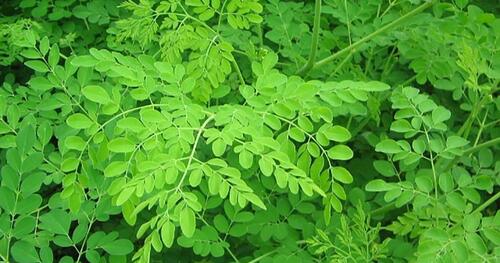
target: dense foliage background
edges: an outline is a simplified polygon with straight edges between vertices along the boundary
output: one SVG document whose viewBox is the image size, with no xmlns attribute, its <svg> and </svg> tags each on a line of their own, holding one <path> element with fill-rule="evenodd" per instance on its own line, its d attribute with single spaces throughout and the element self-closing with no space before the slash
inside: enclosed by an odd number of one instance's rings
<svg viewBox="0 0 500 263">
<path fill-rule="evenodd" d="M 497 1 L 351 0 L 298 1 L 260 0 L 7 0 L 0 3 L 0 260 L 4 262 L 291 262 L 500 262 L 500 215 L 498 211 L 500 160 L 499 155 L 500 5 Z"/>
</svg>

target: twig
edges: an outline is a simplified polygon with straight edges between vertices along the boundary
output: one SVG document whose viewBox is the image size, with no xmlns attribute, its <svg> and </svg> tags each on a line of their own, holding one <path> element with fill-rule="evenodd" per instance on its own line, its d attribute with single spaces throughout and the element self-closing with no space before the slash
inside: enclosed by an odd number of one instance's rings
<svg viewBox="0 0 500 263">
<path fill-rule="evenodd" d="M 320 22 L 321 16 L 321 0 L 316 0 L 315 3 L 315 12 L 314 17 L 313 32 L 311 46 L 309 55 L 309 59 L 303 67 L 297 71 L 297 75 L 306 75 L 311 69 L 314 65 L 317 52 L 317 49 L 319 37 Z"/>
<path fill-rule="evenodd" d="M 423 11 L 433 5 L 434 0 L 430 2 L 426 2 L 413 10 L 390 23 L 382 27 L 347 47 L 315 63 L 311 69 L 316 69 L 321 67 L 325 65 L 343 55 L 350 52 L 351 50 L 356 49 L 363 44 L 371 40 L 382 33 L 390 29 L 403 23 L 407 19 Z"/>
</svg>

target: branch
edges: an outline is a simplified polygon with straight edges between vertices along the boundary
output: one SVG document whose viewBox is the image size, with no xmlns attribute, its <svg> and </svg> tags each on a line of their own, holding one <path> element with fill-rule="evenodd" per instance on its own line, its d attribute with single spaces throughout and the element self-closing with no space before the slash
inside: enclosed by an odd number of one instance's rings
<svg viewBox="0 0 500 263">
<path fill-rule="evenodd" d="M 317 49 L 319 37 L 320 22 L 321 16 L 321 0 L 316 0 L 315 3 L 313 31 L 311 46 L 309 55 L 309 59 L 303 67 L 297 71 L 296 75 L 305 75 L 312 69 L 314 65 L 317 52 Z"/>
<path fill-rule="evenodd" d="M 463 155 L 467 155 L 478 151 L 484 148 L 489 148 L 487 147 L 493 146 L 500 143 L 500 137 L 496 137 L 498 138 L 492 139 L 490 140 L 480 144 L 473 147 L 469 148 L 463 152 Z"/>
<path fill-rule="evenodd" d="M 363 44 L 371 40 L 382 33 L 399 25 L 403 23 L 407 19 L 423 11 L 432 5 L 433 1 L 427 2 L 423 4 L 401 17 L 371 33 L 353 44 L 315 63 L 311 69 L 316 69 L 323 66 L 328 63 L 347 53 L 351 52 L 351 50 L 356 49 Z"/>
<path fill-rule="evenodd" d="M 188 157 L 188 161 L 184 172 L 181 178 L 179 183 L 175 189 L 176 192 L 179 191 L 182 186 L 182 184 L 186 177 L 190 168 L 192 162 L 194 158 L 195 153 L 202 134 L 206 127 L 215 117 L 215 115 L 213 115 L 208 118 L 205 121 L 200 128 L 196 136 L 193 146 L 190 156 Z"/>
<path fill-rule="evenodd" d="M 463 151 L 462 155 L 456 157 L 448 163 L 445 169 L 445 171 L 450 171 L 455 163 L 459 160 L 460 157 L 469 155 L 470 154 L 474 153 L 484 148 L 488 148 L 489 147 L 494 146 L 500 143 L 500 137 L 493 139 L 490 140 L 475 146 L 469 148 Z"/>
<path fill-rule="evenodd" d="M 487 200 L 480 206 L 473 211 L 473 213 L 480 212 L 496 201 L 499 197 L 500 199 L 500 192 L 498 192 L 493 196 L 491 197 Z"/>
</svg>

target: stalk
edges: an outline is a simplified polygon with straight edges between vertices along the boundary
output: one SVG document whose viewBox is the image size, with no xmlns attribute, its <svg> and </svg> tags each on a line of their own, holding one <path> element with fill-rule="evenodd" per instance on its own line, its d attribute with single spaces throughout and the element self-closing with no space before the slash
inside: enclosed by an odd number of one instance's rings
<svg viewBox="0 0 500 263">
<path fill-rule="evenodd" d="M 496 202 L 497 199 L 500 198 L 500 192 L 497 192 L 496 194 L 487 200 L 472 213 L 475 213 L 480 212 L 486 208 L 493 203 Z"/>
<path fill-rule="evenodd" d="M 492 139 L 490 140 L 475 146 L 469 148 L 463 152 L 462 156 L 465 156 L 471 154 L 480 150 L 484 148 L 486 148 L 500 144 L 500 137 L 496 137 L 498 138 Z M 447 171 L 451 170 L 451 169 L 455 163 L 461 156 L 458 156 L 449 162 L 445 169 L 445 171 Z"/>
<path fill-rule="evenodd" d="M 498 138 L 492 139 L 490 140 L 475 146 L 468 149 L 463 152 L 463 155 L 467 155 L 478 151 L 484 148 L 487 148 L 495 145 L 500 143 L 500 137 L 496 137 Z"/>
<path fill-rule="evenodd" d="M 321 0 L 315 0 L 315 12 L 314 17 L 313 32 L 311 46 L 309 55 L 309 59 L 303 67 L 297 71 L 296 75 L 306 75 L 311 69 L 314 65 L 317 52 L 317 49 L 319 37 L 320 22 L 321 16 Z"/>
<path fill-rule="evenodd" d="M 353 44 L 315 63 L 311 69 L 316 69 L 321 67 L 327 64 L 341 56 L 350 52 L 351 50 L 356 49 L 363 44 L 371 40 L 382 33 L 402 24 L 405 20 L 423 11 L 433 5 L 433 1 L 427 2 L 423 4 L 411 11 L 397 19 L 366 36 Z"/>
</svg>

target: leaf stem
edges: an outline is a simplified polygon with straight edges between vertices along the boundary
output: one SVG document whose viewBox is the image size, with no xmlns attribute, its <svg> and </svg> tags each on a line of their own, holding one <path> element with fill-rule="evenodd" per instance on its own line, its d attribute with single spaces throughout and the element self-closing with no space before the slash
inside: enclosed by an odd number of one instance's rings
<svg viewBox="0 0 500 263">
<path fill-rule="evenodd" d="M 475 146 L 469 148 L 462 153 L 462 155 L 458 156 L 457 156 L 452 160 L 450 161 L 446 167 L 445 171 L 447 171 L 451 170 L 452 167 L 459 158 L 459 157 L 468 155 L 478 151 L 484 148 L 487 148 L 496 145 L 500 143 L 500 137 L 496 137 L 498 138 L 493 139 Z"/>
<path fill-rule="evenodd" d="M 276 250 L 273 250 L 262 255 L 248 262 L 249 263 L 257 263 L 261 261 L 263 259 L 277 252 L 278 249 L 274 249 Z"/>
<path fill-rule="evenodd" d="M 395 203 L 392 202 L 385 205 L 371 211 L 370 214 L 371 217 L 375 217 L 379 215 L 383 214 L 396 208 Z"/>
<path fill-rule="evenodd" d="M 434 4 L 432 0 L 431 2 L 427 2 L 423 4 L 399 18 L 384 26 L 364 37 L 353 44 L 325 58 L 315 63 L 311 69 L 316 69 L 321 67 L 325 65 L 343 55 L 350 52 L 351 50 L 356 49 L 363 44 L 371 40 L 382 33 L 399 25 L 403 23 L 407 19 L 423 11 Z"/>
<path fill-rule="evenodd" d="M 245 85 L 246 83 L 241 71 L 238 64 L 234 58 L 233 56 L 233 59 L 231 61 L 233 65 L 235 70 L 236 70 L 238 77 L 241 83 L 241 85 Z"/>
<path fill-rule="evenodd" d="M 89 219 L 88 215 L 87 217 L 89 220 L 89 224 L 80 249 L 78 252 L 78 256 L 76 262 L 77 263 L 79 263 L 81 259 L 81 257 L 87 252 L 84 249 L 86 245 L 91 232 L 92 227 L 93 225 L 96 221 L 96 209 L 97 209 L 102 196 L 101 195 L 98 190 L 98 192 L 99 196 L 96 202 L 94 209 L 92 213 L 92 217 Z"/>
<path fill-rule="evenodd" d="M 458 132 L 458 136 L 463 136 L 461 137 L 467 138 L 470 132 L 472 126 L 476 117 L 479 113 L 481 109 L 484 104 L 488 100 L 488 96 L 484 96 L 482 99 L 477 102 L 466 120 L 460 128 Z"/>
<path fill-rule="evenodd" d="M 500 198 L 500 192 L 498 192 L 493 196 L 491 197 L 487 200 L 481 205 L 479 207 L 475 209 L 473 213 L 481 212 L 483 210 L 493 203 L 499 198 Z"/>
<path fill-rule="evenodd" d="M 321 16 L 321 0 L 315 0 L 314 18 L 313 31 L 311 46 L 309 55 L 309 59 L 303 67 L 297 71 L 297 75 L 305 75 L 311 70 L 314 65 L 317 52 L 317 49 L 319 37 L 320 22 Z"/>
<path fill-rule="evenodd" d="M 336 68 L 330 73 L 329 78 L 333 77 L 351 58 L 353 54 L 354 54 L 356 50 L 354 48 L 341 62 L 337 64 Z"/>
<path fill-rule="evenodd" d="M 197 146 L 201 137 L 201 135 L 210 121 L 212 121 L 215 117 L 215 115 L 211 115 L 213 116 L 208 117 L 202 125 L 196 136 L 191 153 L 188 159 L 188 161 L 187 165 L 178 185 L 177 186 L 175 192 L 179 191 L 182 186 L 182 184 L 186 177 L 190 168 L 190 167 L 195 155 Z"/>
<path fill-rule="evenodd" d="M 473 147 L 468 148 L 468 149 L 463 152 L 463 155 L 467 155 L 478 151 L 484 148 L 489 148 L 487 147 L 493 146 L 500 143 L 500 137 L 497 137 L 497 138 L 489 140 L 489 141 L 482 143 Z"/>
<path fill-rule="evenodd" d="M 431 142 L 428 130 L 427 130 L 424 125 L 424 131 L 427 142 L 427 146 L 429 150 L 430 160 L 429 159 L 431 166 L 433 176 L 434 192 L 435 198 L 437 203 L 439 201 L 438 194 L 438 184 L 437 173 L 434 162 L 435 160 L 435 156 L 434 158 L 433 152 L 431 148 Z M 437 218 L 436 216 L 436 220 L 438 220 Z"/>
</svg>

